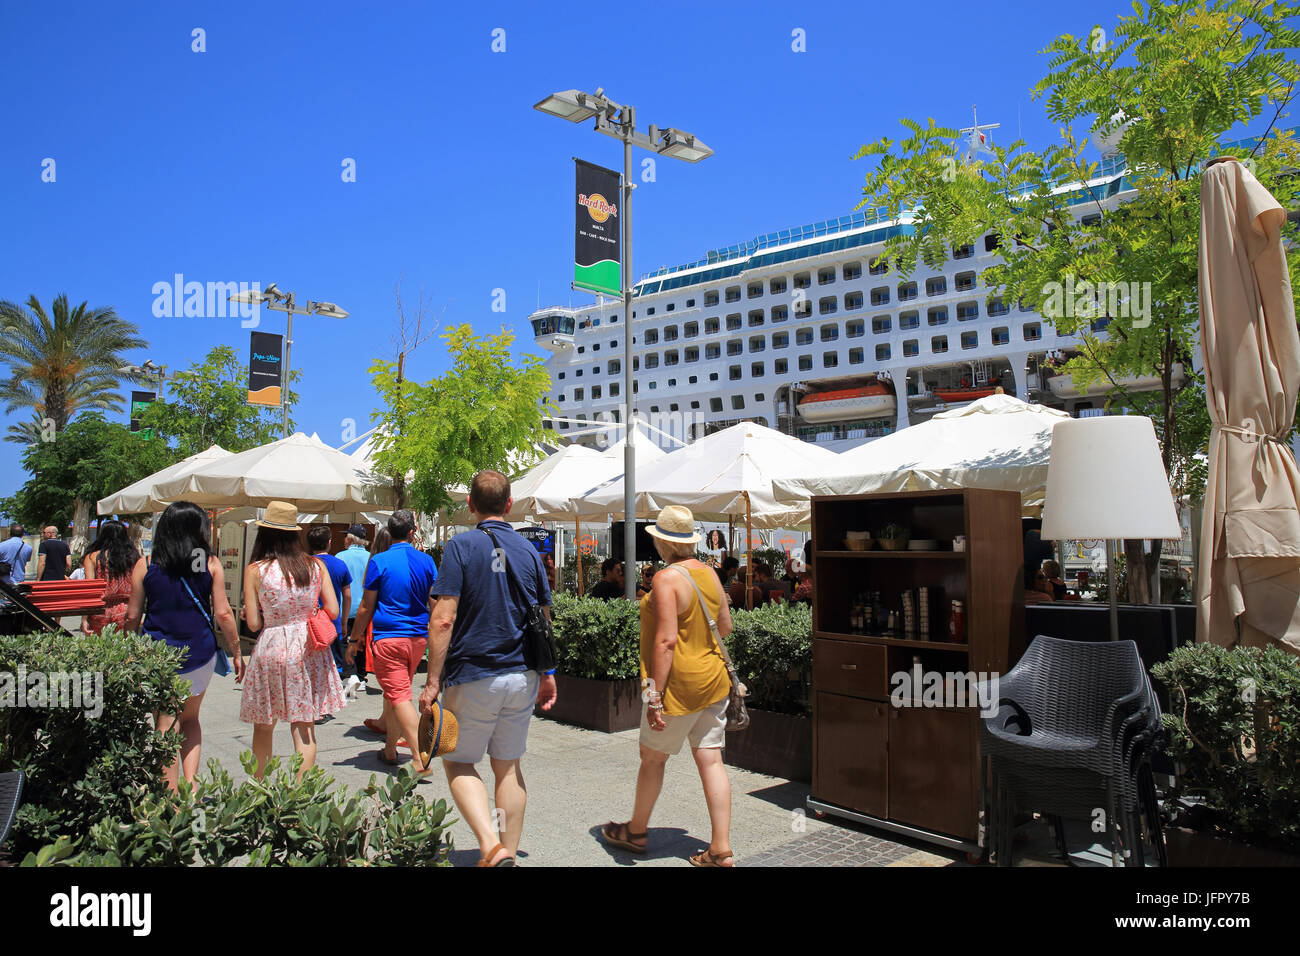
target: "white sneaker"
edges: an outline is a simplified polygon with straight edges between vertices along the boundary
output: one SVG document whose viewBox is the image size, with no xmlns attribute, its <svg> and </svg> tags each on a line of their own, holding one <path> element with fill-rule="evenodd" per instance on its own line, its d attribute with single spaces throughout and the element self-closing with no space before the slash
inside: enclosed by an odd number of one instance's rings
<svg viewBox="0 0 1300 956">
<path fill-rule="evenodd" d="M 356 675 L 351 675 L 347 680 L 344 687 L 344 696 L 345 700 L 357 701 L 357 691 L 365 686 L 363 683 Z"/>
</svg>

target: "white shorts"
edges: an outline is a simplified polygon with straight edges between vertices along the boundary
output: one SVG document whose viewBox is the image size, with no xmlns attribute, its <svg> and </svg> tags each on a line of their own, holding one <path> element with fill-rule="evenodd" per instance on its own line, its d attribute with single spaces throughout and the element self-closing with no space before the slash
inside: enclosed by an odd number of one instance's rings
<svg viewBox="0 0 1300 956">
<path fill-rule="evenodd" d="M 458 727 L 457 749 L 443 756 L 443 761 L 476 764 L 486 754 L 494 759 L 506 761 L 520 759 L 526 751 L 526 739 L 538 692 L 539 676 L 535 671 L 504 674 L 456 685 L 443 691 L 440 698 L 443 705 L 455 716 Z"/>
<path fill-rule="evenodd" d="M 215 666 L 215 654 L 208 662 L 191 670 L 180 672 L 178 676 L 184 680 L 189 680 L 192 685 L 189 693 L 189 697 L 197 697 L 205 692 L 214 674 Z"/>
<path fill-rule="evenodd" d="M 726 712 L 729 700 L 729 694 L 701 711 L 685 715 L 664 715 L 665 729 L 661 731 L 652 730 L 648 720 L 648 709 L 644 707 L 640 730 L 640 743 L 650 749 L 671 755 L 679 752 L 683 743 L 689 739 L 692 749 L 721 749 L 725 746 Z"/>
</svg>

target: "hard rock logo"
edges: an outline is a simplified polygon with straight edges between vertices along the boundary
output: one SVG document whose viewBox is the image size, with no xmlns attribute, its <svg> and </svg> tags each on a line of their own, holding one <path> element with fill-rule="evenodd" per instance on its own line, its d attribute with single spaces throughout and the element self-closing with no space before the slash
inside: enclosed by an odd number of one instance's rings
<svg viewBox="0 0 1300 956">
<path fill-rule="evenodd" d="M 585 194 L 579 194 L 578 199 L 579 205 L 586 207 L 590 216 L 594 222 L 601 223 L 605 222 L 611 215 L 617 217 L 618 213 L 617 206 L 609 203 L 601 194 L 593 194 L 589 196 Z"/>
</svg>

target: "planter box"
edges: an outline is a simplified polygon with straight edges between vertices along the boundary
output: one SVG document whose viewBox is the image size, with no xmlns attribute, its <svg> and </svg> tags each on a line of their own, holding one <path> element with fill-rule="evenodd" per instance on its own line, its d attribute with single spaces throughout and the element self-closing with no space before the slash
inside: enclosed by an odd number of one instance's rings
<svg viewBox="0 0 1300 956">
<path fill-rule="evenodd" d="M 536 715 L 607 733 L 613 733 L 637 728 L 640 724 L 642 708 L 640 681 L 635 678 L 620 680 L 594 680 L 556 673 L 557 701 L 550 711 L 535 710 Z"/>
<path fill-rule="evenodd" d="M 809 717 L 775 713 L 749 708 L 750 724 L 745 731 L 727 733 L 723 762 L 732 766 L 789 780 L 811 783 L 812 757 L 812 722 Z"/>
<path fill-rule="evenodd" d="M 1285 851 L 1259 847 L 1209 833 L 1185 828 L 1167 827 L 1164 832 L 1169 865 L 1174 867 L 1300 867 L 1300 856 Z"/>
</svg>

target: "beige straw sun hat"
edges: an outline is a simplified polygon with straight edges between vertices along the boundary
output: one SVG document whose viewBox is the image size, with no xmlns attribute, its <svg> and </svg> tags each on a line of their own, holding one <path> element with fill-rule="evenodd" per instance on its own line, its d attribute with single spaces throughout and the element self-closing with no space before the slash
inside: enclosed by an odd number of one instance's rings
<svg viewBox="0 0 1300 956">
<path fill-rule="evenodd" d="M 647 528 L 646 532 L 653 537 L 672 543 L 695 543 L 701 540 L 702 536 L 696 529 L 693 515 L 690 509 L 683 506 L 668 506 L 661 511 L 654 525 Z"/>
<path fill-rule="evenodd" d="M 265 509 L 263 517 L 257 521 L 257 526 L 282 531 L 296 531 L 301 529 L 297 523 L 298 513 L 297 507 L 292 503 L 281 501 L 271 501 Z"/>
</svg>

